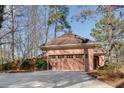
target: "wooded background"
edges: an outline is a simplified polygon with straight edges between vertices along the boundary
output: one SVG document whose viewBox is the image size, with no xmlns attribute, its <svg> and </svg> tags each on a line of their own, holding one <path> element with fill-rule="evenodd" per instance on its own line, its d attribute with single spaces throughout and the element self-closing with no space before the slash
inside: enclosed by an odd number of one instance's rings
<svg viewBox="0 0 124 93">
<path fill-rule="evenodd" d="M 61 6 L 53 5 L 55 6 L 23 6 L 9 5 L 5 6 L 0 5 L 0 64 L 3 64 L 7 62 L 12 62 L 16 60 L 20 60 L 20 62 L 19 67 L 25 59 L 30 58 L 37 57 L 41 56 L 42 52 L 40 49 L 40 45 L 44 45 L 47 41 L 57 37 L 57 33 L 60 32 L 66 32 L 71 31 L 71 27 L 68 21 L 67 20 L 67 16 L 69 15 L 69 11 L 70 7 L 65 5 Z M 96 6 L 96 10 L 89 9 L 85 6 L 76 6 L 81 9 L 81 11 L 76 13 L 70 18 L 71 20 L 79 22 L 83 24 L 86 21 L 90 20 L 94 21 L 97 20 L 95 25 L 90 33 L 93 38 L 94 36 L 94 40 L 100 44 L 104 51 L 106 56 L 106 62 L 111 62 L 116 61 L 114 62 L 124 61 L 124 6 L 106 6 L 102 5 L 104 6 Z M 98 15 L 102 17 L 99 21 L 98 19 L 97 21 Z M 112 59 L 117 59 L 115 60 Z"/>
</svg>

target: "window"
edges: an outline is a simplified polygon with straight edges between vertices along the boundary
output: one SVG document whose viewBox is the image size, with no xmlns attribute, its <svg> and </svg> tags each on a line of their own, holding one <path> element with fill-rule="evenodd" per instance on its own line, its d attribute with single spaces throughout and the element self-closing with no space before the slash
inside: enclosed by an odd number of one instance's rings
<svg viewBox="0 0 124 93">
<path fill-rule="evenodd" d="M 57 57 L 54 55 L 50 55 L 50 58 L 55 59 Z"/>
<path fill-rule="evenodd" d="M 74 56 L 77 58 L 83 58 L 83 54 L 78 54 Z"/>
<path fill-rule="evenodd" d="M 66 58 L 73 58 L 73 55 L 67 55 Z"/>
<path fill-rule="evenodd" d="M 73 54 L 75 55 L 71 54 L 67 54 L 69 55 L 50 55 L 49 57 L 52 59 L 56 59 L 59 58 L 57 59 L 68 58 L 83 58 L 84 56 L 84 54 Z M 85 58 L 88 58 L 88 56 L 89 55 L 85 54 Z"/>
<path fill-rule="evenodd" d="M 58 55 L 58 58 L 64 58 L 64 55 Z"/>
</svg>

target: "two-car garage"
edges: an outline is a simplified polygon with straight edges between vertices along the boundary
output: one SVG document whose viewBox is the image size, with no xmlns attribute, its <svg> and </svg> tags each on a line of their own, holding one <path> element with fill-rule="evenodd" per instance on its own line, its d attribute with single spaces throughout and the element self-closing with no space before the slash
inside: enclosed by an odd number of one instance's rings
<svg viewBox="0 0 124 93">
<path fill-rule="evenodd" d="M 68 54 L 64 55 L 49 55 L 49 59 L 48 57 L 49 61 L 48 59 L 49 65 L 49 69 L 55 71 L 84 71 L 84 55 L 82 54 Z"/>
</svg>

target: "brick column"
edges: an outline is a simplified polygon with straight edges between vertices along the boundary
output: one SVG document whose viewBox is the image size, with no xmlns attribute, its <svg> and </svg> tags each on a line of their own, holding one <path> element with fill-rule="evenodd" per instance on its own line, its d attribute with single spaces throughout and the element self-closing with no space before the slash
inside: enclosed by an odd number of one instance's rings
<svg viewBox="0 0 124 93">
<path fill-rule="evenodd" d="M 89 71 L 93 70 L 93 49 L 84 49 L 84 56 L 85 54 L 84 58 L 85 66 L 85 71 Z"/>
<path fill-rule="evenodd" d="M 85 67 L 84 65 L 85 69 L 84 67 L 85 71 L 88 71 L 88 64 L 89 66 L 88 61 L 88 49 L 84 49 L 84 63 Z"/>
<path fill-rule="evenodd" d="M 100 66 L 104 66 L 104 64 L 105 60 L 104 55 L 100 55 L 102 56 L 99 56 L 99 64 Z"/>
<path fill-rule="evenodd" d="M 93 49 L 88 49 L 88 61 L 89 67 L 88 65 L 88 70 L 91 71 L 93 70 L 93 60 L 94 54 L 93 53 Z"/>
</svg>

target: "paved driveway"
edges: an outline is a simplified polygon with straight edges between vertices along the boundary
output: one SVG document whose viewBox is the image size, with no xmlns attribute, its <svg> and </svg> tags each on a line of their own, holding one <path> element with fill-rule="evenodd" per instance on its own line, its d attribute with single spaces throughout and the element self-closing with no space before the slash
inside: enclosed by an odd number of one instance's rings
<svg viewBox="0 0 124 93">
<path fill-rule="evenodd" d="M 57 88 L 69 88 L 67 87 L 74 88 L 72 87 L 76 88 L 85 87 L 85 88 L 92 87 L 90 88 L 94 87 L 98 88 L 99 87 L 103 88 L 101 87 L 112 87 L 88 75 L 84 72 L 61 72 L 57 71 L 59 72 L 51 71 L 37 71 L 39 72 L 23 73 L 0 73 L 0 87 L 4 87 L 8 88 L 6 87 L 17 88 L 34 88 L 38 87 L 43 88 L 52 88 L 50 87 Z"/>
</svg>

